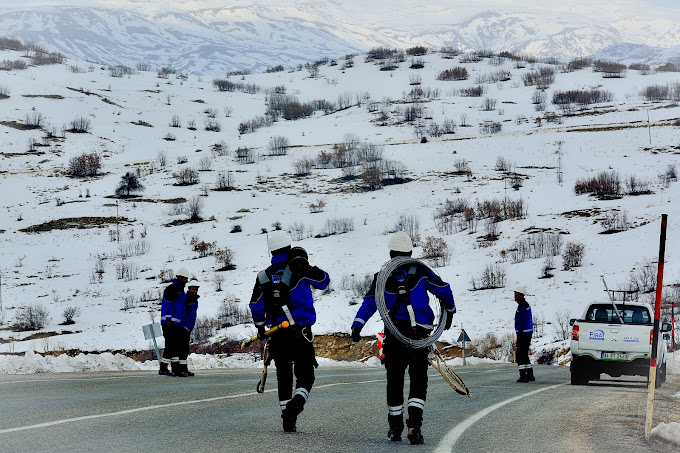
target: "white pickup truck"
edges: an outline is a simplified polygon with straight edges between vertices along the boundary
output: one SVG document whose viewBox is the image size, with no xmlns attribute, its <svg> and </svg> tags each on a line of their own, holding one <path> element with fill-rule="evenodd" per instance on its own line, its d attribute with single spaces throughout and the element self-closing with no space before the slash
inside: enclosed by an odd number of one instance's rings
<svg viewBox="0 0 680 453">
<path fill-rule="evenodd" d="M 616 307 L 611 303 L 594 303 L 588 306 L 581 318 L 571 320 L 572 329 L 571 348 L 572 359 L 570 367 L 572 385 L 585 385 L 590 380 L 599 379 L 602 373 L 615 377 L 626 375 L 648 376 L 652 346 L 653 324 L 653 310 L 649 305 L 639 302 L 620 303 L 616 302 Z M 666 350 L 664 336 L 660 334 L 658 342 L 656 386 L 660 386 L 666 379 Z M 665 332 L 670 330 L 670 324 L 663 324 L 660 331 Z"/>
</svg>

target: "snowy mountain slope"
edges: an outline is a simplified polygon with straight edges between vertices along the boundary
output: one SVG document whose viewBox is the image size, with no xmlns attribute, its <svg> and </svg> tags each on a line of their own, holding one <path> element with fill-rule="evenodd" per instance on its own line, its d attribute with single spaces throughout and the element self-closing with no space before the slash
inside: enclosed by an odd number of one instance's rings
<svg viewBox="0 0 680 453">
<path fill-rule="evenodd" d="M 661 58 L 678 57 L 677 49 L 669 53 L 662 50 L 680 45 L 680 23 L 667 19 L 649 18 L 632 9 L 622 9 L 610 23 L 603 14 L 593 15 L 590 9 L 573 9 L 556 13 L 554 8 L 521 5 L 491 10 L 465 5 L 454 8 L 444 1 L 425 4 L 411 1 L 394 2 L 375 2 L 370 11 L 358 2 L 317 2 L 293 1 L 270 4 L 250 1 L 226 6 L 220 2 L 176 2 L 173 8 L 157 2 L 131 2 L 113 5 L 107 2 L 75 6 L 63 6 L 45 1 L 49 6 L 38 7 L 40 2 L 10 4 L 0 12 L 0 35 L 37 43 L 72 58 L 134 67 L 139 60 L 148 60 L 156 67 L 171 66 L 182 72 L 217 75 L 233 70 L 251 70 L 256 72 L 280 64 L 290 67 L 327 57 L 334 57 L 382 46 L 404 48 L 420 45 L 436 48 L 451 46 L 465 50 L 486 49 L 497 51 L 527 52 L 536 56 L 568 59 L 600 53 L 603 58 L 620 57 L 624 63 L 634 62 L 627 55 L 614 52 L 610 54 L 605 49 L 621 50 L 623 45 L 647 45 L 644 55 L 635 54 L 635 60 L 660 62 Z"/>
<path fill-rule="evenodd" d="M 2 312 L 0 353 L 81 349 L 88 351 L 149 349 L 140 328 L 158 316 L 161 272 L 184 266 L 205 281 L 224 278 L 222 292 L 213 283 L 203 284 L 199 315 L 215 317 L 225 299 L 235 300 L 245 310 L 256 273 L 268 263 L 265 233 L 276 223 L 298 235 L 295 241 L 309 251 L 313 263 L 331 273 L 333 292 L 317 295 L 317 333 L 347 332 L 360 301 L 349 284 L 377 271 L 387 259 L 386 240 L 402 215 L 417 221 L 419 236 L 444 239 L 450 250 L 450 262 L 437 270 L 453 287 L 458 309 L 453 328 L 443 338 L 453 342 L 463 326 L 476 342 L 488 333 L 510 334 L 515 307 L 511 291 L 516 284 L 527 284 L 534 313 L 545 331 L 534 340 L 536 348 L 555 344 L 557 318 L 566 312 L 576 316 L 587 302 L 603 298 L 601 275 L 605 275 L 611 287 L 626 287 L 632 275 L 657 257 L 660 214 L 669 213 L 666 278 L 669 284 L 678 281 L 677 202 L 678 183 L 663 184 L 658 176 L 677 164 L 679 106 L 668 102 L 649 103 L 639 94 L 646 86 L 680 84 L 677 73 L 642 74 L 632 70 L 622 79 L 606 79 L 589 68 L 568 73 L 543 63 L 521 68 L 513 61 L 464 63 L 431 53 L 423 57 L 425 68 L 416 71 L 406 62 L 392 72 L 360 57 L 320 66 L 314 79 L 307 70 L 253 74 L 230 79 L 262 88 L 254 93 L 217 91 L 211 79 L 198 77 L 159 79 L 155 72 L 140 72 L 123 78 L 111 77 L 107 68 L 78 62 L 3 72 L 0 85 L 10 98 L 0 99 L 0 184 L 2 192 L 0 229 Z M 382 147 L 384 160 L 402 164 L 409 182 L 365 191 L 361 179 L 345 180 L 343 169 L 318 165 L 317 158 L 348 138 Z M 238 134 L 239 125 L 264 114 L 274 86 L 303 101 L 351 99 L 350 107 L 294 121 L 281 120 L 250 133 Z M 473 206 L 490 200 L 522 200 L 527 210 L 523 217 L 491 224 L 480 218 L 472 229 L 461 225 L 444 232 L 433 219 L 446 202 L 463 199 Z M 584 265 L 564 271 L 560 255 L 553 258 L 554 278 L 541 278 L 547 257 L 514 262 L 512 251 L 533 232 L 561 233 L 564 241 L 585 244 Z M 575 182 L 614 169 L 624 183 L 633 175 L 653 193 L 606 200 L 574 193 Z M 598 89 L 610 91 L 613 99 L 564 116 L 550 101 L 557 91 Z M 30 232 L 21 231 L 54 219 L 121 216 L 119 242 L 113 219 L 98 228 Z M 553 123 L 532 102 L 537 89 L 522 82 L 523 75 L 540 68 L 555 68 L 555 81 L 546 91 L 547 110 L 558 115 Z M 102 158 L 102 176 L 71 179 L 63 173 L 72 159 L 85 153 L 98 153 Z M 11 328 L 28 306 L 44 308 L 48 315 L 41 338 Z M 235 271 L 219 271 L 215 257 L 192 250 L 192 238 L 234 251 Z M 138 171 L 145 190 L 136 198 L 123 200 L 112 197 L 123 173 Z M 499 266 L 506 275 L 503 289 L 473 290 L 488 266 Z M 203 222 L 186 223 L 174 199 L 203 200 Z M 45 140 L 46 131 L 66 129 L 79 116 L 91 120 L 91 131 Z M 415 133 L 415 125 L 427 130 L 448 120 L 456 124 L 455 134 L 433 135 L 423 144 Z M 438 73 L 456 66 L 466 67 L 471 79 L 457 82 L 437 80 Z M 254 332 L 250 324 L 218 330 L 218 337 L 244 339 Z M 176 175 L 184 169 L 198 169 L 199 184 L 178 186 Z M 272 137 L 286 137 L 291 145 L 285 155 L 272 156 L 269 148 Z M 603 235 L 608 220 L 625 214 L 628 230 Z M 220 172 L 233 176 L 235 191 L 214 191 Z M 415 75 L 431 96 L 414 103 L 411 92 Z M 41 130 L 16 129 L 36 112 L 43 116 Z M 482 84 L 486 91 L 482 97 L 461 97 L 460 89 Z M 80 308 L 74 325 L 60 326 L 65 308 Z M 423 107 L 423 114 L 412 123 L 404 120 L 408 107 Z M 294 176 L 304 159 L 316 162 L 308 176 Z M 491 83 L 483 81 L 500 70 L 509 72 L 511 80 Z M 242 163 L 235 153 L 238 148 L 252 149 L 252 163 Z M 343 223 L 353 226 L 346 233 L 326 234 L 334 224 Z M 377 316 L 366 325 L 366 336 L 381 329 Z M 205 130 L 212 113 L 221 126 L 220 132 Z M 0 60 L 20 60 L 23 53 L 2 51 Z M 499 158 L 503 158 L 517 174 L 497 170 Z M 461 160 L 469 162 L 470 174 L 455 172 Z M 310 205 L 324 201 L 323 212 L 311 213 Z M 489 122 L 501 125 L 498 133 L 484 131 Z M 492 228 L 497 228 L 498 240 L 484 239 Z M 516 191 L 510 181 L 515 175 L 522 183 Z M 214 145 L 223 143 L 229 152 L 217 152 Z M 167 153 L 166 166 L 160 164 L 159 152 Z M 497 100 L 492 109 L 485 108 L 486 99 Z M 175 114 L 181 127 L 170 127 Z M 648 113 L 652 128 L 645 128 Z"/>
<path fill-rule="evenodd" d="M 224 74 L 227 70 L 246 69 L 258 71 L 275 64 L 295 65 L 308 60 L 310 52 L 316 55 L 340 55 L 358 50 L 320 29 L 301 23 L 255 17 L 236 17 L 227 24 L 220 22 L 219 15 L 213 15 L 214 23 L 207 23 L 192 15 L 180 11 L 163 13 L 150 16 L 131 11 L 91 8 L 69 8 L 65 7 L 9 13 L 2 15 L 2 35 L 18 37 L 24 41 L 40 43 L 51 49 L 82 60 L 134 67 L 138 61 L 147 60 L 155 67 L 171 66 L 182 72 L 213 74 Z"/>
</svg>

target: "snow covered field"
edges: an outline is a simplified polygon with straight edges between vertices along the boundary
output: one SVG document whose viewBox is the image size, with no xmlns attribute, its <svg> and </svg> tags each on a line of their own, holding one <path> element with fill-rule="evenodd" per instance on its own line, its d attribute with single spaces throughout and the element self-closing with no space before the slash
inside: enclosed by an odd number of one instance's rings
<svg viewBox="0 0 680 453">
<path fill-rule="evenodd" d="M 0 353 L 149 350 L 141 326 L 159 318 L 160 273 L 184 266 L 204 281 L 199 316 L 216 317 L 225 298 L 246 310 L 256 273 L 268 263 L 265 231 L 277 224 L 301 238 L 295 242 L 308 250 L 312 262 L 330 273 L 333 291 L 317 295 L 317 334 L 348 332 L 360 301 L 348 284 L 377 271 L 387 258 L 387 234 L 405 221 L 415 225 L 421 240 L 413 256 L 420 257 L 427 237 L 444 239 L 450 253 L 447 264 L 436 269 L 452 285 L 458 309 L 453 328 L 441 339 L 453 342 L 463 326 L 475 343 L 490 332 L 500 337 L 513 332 L 513 286 L 527 285 L 534 314 L 542 329 L 531 344 L 535 351 L 569 345 L 559 336 L 560 319 L 578 316 L 589 301 L 606 299 L 600 276 L 613 288 L 625 289 L 638 273 L 656 270 L 661 213 L 669 214 L 665 278 L 668 298 L 677 297 L 679 242 L 676 238 L 678 183 L 659 178 L 678 164 L 680 107 L 668 101 L 648 102 L 641 93 L 649 86 L 678 86 L 679 73 L 628 70 L 623 78 L 605 78 L 591 67 L 564 73 L 561 66 L 485 58 L 473 64 L 432 52 L 414 59 L 422 60 L 423 69 L 411 69 L 412 56 L 390 72 L 361 55 L 308 69 L 228 77 L 231 82 L 257 87 L 256 93 L 218 91 L 209 77 L 160 78 L 152 71 L 112 78 L 110 69 L 82 61 L 3 72 L 0 84 L 10 97 L 0 100 L 0 181 L 2 190 L 0 230 L 2 297 Z M 334 152 L 333 145 L 352 141 L 374 145 L 408 182 L 365 191 L 361 178 L 348 181 L 342 177 L 365 169 L 320 168 L 318 156 Z M 321 100 L 350 107 L 293 121 L 283 119 L 250 133 L 239 134 L 238 125 L 263 116 L 274 91 L 283 91 L 303 103 Z M 455 221 L 447 232 L 433 220 L 448 201 L 464 200 L 472 207 L 492 201 L 520 202 L 525 210 L 521 217 L 492 223 L 480 217 L 472 225 Z M 559 234 L 563 248 L 552 260 L 552 277 L 543 279 L 547 256 L 515 262 L 517 245 L 540 232 Z M 574 192 L 575 183 L 614 171 L 620 177 L 622 197 L 606 200 Z M 551 102 L 555 93 L 570 90 L 609 92 L 611 100 L 565 114 Z M 20 230 L 62 218 L 125 217 L 118 229 L 110 218 L 102 228 L 54 230 L 30 233 Z M 102 157 L 101 176 L 74 179 L 65 174 L 71 159 L 92 152 Z M 191 238 L 233 251 L 235 270 L 219 272 L 215 256 L 202 256 L 192 248 Z M 546 67 L 555 70 L 554 81 L 544 92 L 546 111 L 536 111 L 537 87 L 524 85 L 526 75 Z M 113 196 L 123 173 L 137 173 L 145 189 L 138 198 L 118 199 Z M 37 332 L 12 329 L 28 306 L 46 313 L 45 325 Z M 189 223 L 170 200 L 201 200 L 203 222 Z M 561 254 L 568 242 L 584 245 L 583 264 L 564 271 Z M 218 330 L 212 340 L 249 338 L 255 331 L 251 323 Z M 81 117 L 91 122 L 88 134 L 64 133 L 65 138 L 44 139 L 47 130 L 60 133 Z M 490 266 L 504 276 L 503 288 L 477 290 Z M 442 70 L 463 67 L 470 73 L 465 81 L 437 80 Z M 177 186 L 177 172 L 193 168 L 201 181 L 193 185 Z M 284 155 L 271 156 L 270 142 L 283 136 L 290 145 Z M 219 174 L 231 176 L 235 191 L 214 191 Z M 455 134 L 434 136 L 432 123 L 455 125 Z M 42 118 L 41 130 L 16 129 L 37 114 Z M 69 306 L 79 310 L 73 325 L 60 325 Z M 375 315 L 362 334 L 375 335 L 383 327 Z M 652 193 L 627 195 L 631 178 Z M 308 176 L 294 175 L 306 159 L 314 163 Z M 237 149 L 249 148 L 251 163 L 239 163 Z M 2 51 L 0 60 L 22 60 L 21 52 Z M 479 97 L 461 96 L 461 90 L 479 87 L 485 92 Z M 602 234 L 612 222 L 625 225 L 622 232 Z M 338 223 L 351 225 L 350 231 L 327 235 Z M 221 274 L 222 292 L 210 283 Z M 511 79 L 491 81 L 503 70 Z M 218 121 L 220 132 L 204 129 Z M 159 153 L 166 153 L 166 166 L 160 164 Z M 321 200 L 323 212 L 310 211 Z M 169 126 L 175 114 L 181 127 Z M 422 144 L 417 127 L 428 137 Z M 455 172 L 465 163 L 470 171 Z"/>
</svg>

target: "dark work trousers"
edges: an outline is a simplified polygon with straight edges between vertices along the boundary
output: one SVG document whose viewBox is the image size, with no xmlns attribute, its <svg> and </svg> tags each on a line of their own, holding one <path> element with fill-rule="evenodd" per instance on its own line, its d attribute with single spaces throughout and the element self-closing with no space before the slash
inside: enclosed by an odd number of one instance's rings
<svg viewBox="0 0 680 453">
<path fill-rule="evenodd" d="M 387 399 L 390 427 L 398 430 L 401 423 L 403 413 L 405 372 L 408 367 L 410 382 L 407 407 L 408 413 L 407 426 L 411 428 L 420 428 L 422 424 L 423 412 L 426 399 L 428 379 L 427 373 L 429 364 L 427 358 L 429 351 L 425 348 L 415 349 L 409 347 L 401 342 L 387 331 L 384 346 L 385 362 L 387 385 Z"/>
<path fill-rule="evenodd" d="M 272 335 L 269 345 L 271 358 L 275 361 L 278 384 L 278 393 L 281 410 L 285 409 L 287 402 L 294 398 L 303 406 L 307 399 L 315 381 L 314 370 L 317 365 L 314 348 L 312 342 L 313 338 L 310 326 L 303 326 L 296 325 L 277 331 Z M 295 376 L 295 387 L 293 387 L 293 376 Z"/>
<path fill-rule="evenodd" d="M 528 364 L 530 367 L 529 349 L 532 337 L 531 335 L 518 335 L 516 342 L 516 359 L 518 366 L 522 369 L 527 368 Z"/>
<path fill-rule="evenodd" d="M 180 365 L 186 365 L 189 352 L 190 348 L 190 340 L 191 332 L 182 327 L 177 327 L 178 337 L 178 356 Z"/>
<path fill-rule="evenodd" d="M 181 330 L 184 330 L 177 325 L 171 324 L 169 327 L 166 323 L 162 325 L 162 330 L 165 341 L 165 347 L 162 356 L 162 362 L 168 364 L 172 364 L 174 370 L 176 368 L 179 362 L 179 358 L 181 347 Z"/>
</svg>

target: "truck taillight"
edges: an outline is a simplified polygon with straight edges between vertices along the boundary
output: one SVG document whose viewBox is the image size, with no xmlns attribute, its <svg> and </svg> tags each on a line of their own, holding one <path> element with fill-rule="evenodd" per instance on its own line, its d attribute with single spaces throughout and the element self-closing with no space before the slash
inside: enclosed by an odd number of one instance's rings
<svg viewBox="0 0 680 453">
<path fill-rule="evenodd" d="M 653 339 L 654 329 L 651 329 L 650 332 L 650 344 L 653 344 Z"/>
<path fill-rule="evenodd" d="M 578 341 L 579 339 L 579 327 L 578 325 L 574 325 L 572 329 L 572 338 L 571 336 L 572 341 Z"/>
</svg>

